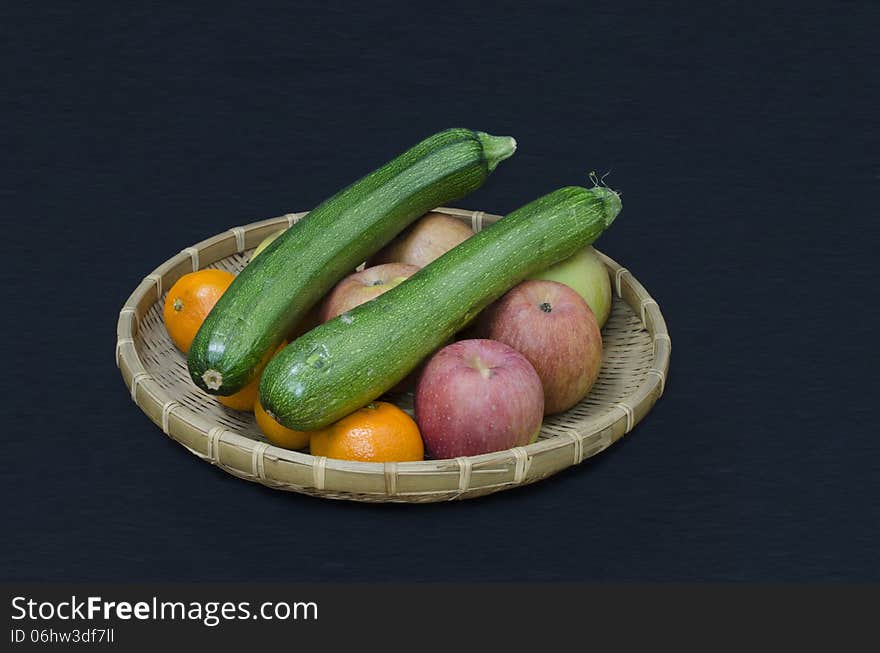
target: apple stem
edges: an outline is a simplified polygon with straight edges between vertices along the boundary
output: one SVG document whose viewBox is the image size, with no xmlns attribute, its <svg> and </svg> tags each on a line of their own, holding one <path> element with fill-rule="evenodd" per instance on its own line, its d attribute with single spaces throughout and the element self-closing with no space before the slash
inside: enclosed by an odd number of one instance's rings
<svg viewBox="0 0 880 653">
<path fill-rule="evenodd" d="M 486 379 L 490 378 L 491 374 L 491 368 L 486 365 L 481 358 L 475 357 L 473 361 L 473 367 L 478 370 L 478 371 L 483 378 Z"/>
</svg>

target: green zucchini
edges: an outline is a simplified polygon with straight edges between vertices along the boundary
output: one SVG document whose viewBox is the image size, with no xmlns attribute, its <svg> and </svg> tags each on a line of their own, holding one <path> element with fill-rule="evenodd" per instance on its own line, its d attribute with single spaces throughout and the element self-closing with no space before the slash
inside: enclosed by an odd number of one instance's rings
<svg viewBox="0 0 880 653">
<path fill-rule="evenodd" d="M 322 203 L 275 240 L 239 274 L 204 321 L 189 350 L 187 364 L 194 383 L 211 394 L 227 395 L 237 392 L 258 374 L 268 357 L 298 322 L 335 284 L 422 214 L 479 188 L 499 162 L 514 154 L 515 140 L 457 128 L 438 132 Z"/>
<path fill-rule="evenodd" d="M 286 427 L 301 430 L 316 430 L 326 426 L 382 395 L 492 302 L 524 278 L 567 257 L 595 241 L 614 219 L 622 207 L 618 194 L 607 188 L 599 186 L 589 189 L 569 186 L 555 191 L 515 211 L 441 256 L 393 289 L 329 321 L 298 338 L 270 361 L 263 373 L 259 389 L 261 405 Z"/>
</svg>

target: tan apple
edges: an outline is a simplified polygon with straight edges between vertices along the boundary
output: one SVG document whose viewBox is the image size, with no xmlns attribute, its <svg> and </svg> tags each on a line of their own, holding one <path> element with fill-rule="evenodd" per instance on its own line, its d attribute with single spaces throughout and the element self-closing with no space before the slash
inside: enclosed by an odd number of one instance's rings
<svg viewBox="0 0 880 653">
<path fill-rule="evenodd" d="M 319 310 L 319 318 L 321 324 L 378 296 L 398 285 L 419 270 L 418 266 L 401 263 L 389 263 L 366 268 L 361 271 L 350 274 L 337 283 L 324 300 Z"/>
<path fill-rule="evenodd" d="M 422 268 L 474 234 L 473 230 L 465 223 L 446 214 L 434 212 L 430 212 L 421 217 L 370 259 L 369 265 L 396 262 L 411 264 Z"/>
<path fill-rule="evenodd" d="M 540 377 L 544 393 L 544 414 L 550 414 L 567 410 L 579 402 L 589 392 L 600 371 L 602 355 L 602 338 L 596 317 L 581 295 L 565 284 L 544 280 L 528 280 L 520 283 L 484 311 L 480 318 L 479 328 L 483 337 L 500 341 L 520 352 L 528 359 Z"/>
</svg>

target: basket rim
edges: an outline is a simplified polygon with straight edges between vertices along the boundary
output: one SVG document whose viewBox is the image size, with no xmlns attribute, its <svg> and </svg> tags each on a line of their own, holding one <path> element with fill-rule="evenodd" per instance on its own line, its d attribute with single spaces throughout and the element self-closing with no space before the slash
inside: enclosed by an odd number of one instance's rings
<svg viewBox="0 0 880 653">
<path fill-rule="evenodd" d="M 520 447 L 460 458 L 390 463 L 351 461 L 322 457 L 283 448 L 251 438 L 213 421 L 180 403 L 150 376 L 134 345 L 140 319 L 182 274 L 201 269 L 235 253 L 244 253 L 281 226 L 292 226 L 308 213 L 300 211 L 235 227 L 195 243 L 159 265 L 137 285 L 121 308 L 117 324 L 116 363 L 134 402 L 168 435 L 196 455 L 234 475 L 277 488 L 322 496 L 370 501 L 434 501 L 475 496 L 532 482 L 551 474 L 530 475 L 531 462 L 537 457 L 571 448 L 571 462 L 549 473 L 555 473 L 602 451 L 637 425 L 664 392 L 671 353 L 671 340 L 659 305 L 630 271 L 600 251 L 596 250 L 611 277 L 612 293 L 623 300 L 639 316 L 653 343 L 653 360 L 644 378 L 625 400 L 611 406 L 620 410 L 606 411 L 589 434 L 570 427 L 562 433 Z M 401 492 L 399 488 L 401 475 L 458 474 L 458 482 L 439 491 Z M 433 210 L 470 221 L 475 231 L 502 218 L 497 214 L 440 206 Z M 371 476 L 382 479 L 373 492 L 359 493 L 333 480 L 333 474 Z M 296 484 L 267 468 L 267 461 L 277 473 L 279 464 L 311 467 L 311 479 Z M 501 483 L 475 483 L 474 472 L 497 463 L 511 476 Z M 250 464 L 241 464 L 242 457 L 250 456 Z"/>
</svg>

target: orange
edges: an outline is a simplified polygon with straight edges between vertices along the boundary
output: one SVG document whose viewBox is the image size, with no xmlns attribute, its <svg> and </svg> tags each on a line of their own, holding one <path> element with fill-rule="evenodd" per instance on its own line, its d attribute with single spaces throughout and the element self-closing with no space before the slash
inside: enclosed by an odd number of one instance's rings
<svg viewBox="0 0 880 653">
<path fill-rule="evenodd" d="M 414 420 L 405 412 L 391 403 L 378 401 L 367 405 L 326 428 L 312 434 L 310 446 L 312 455 L 349 460 L 376 462 L 394 462 L 424 460 L 424 447 L 420 432 Z"/>
<path fill-rule="evenodd" d="M 259 392 L 260 375 L 257 375 L 252 381 L 239 391 L 231 395 L 225 396 L 217 396 L 218 401 L 225 406 L 237 410 L 250 412 L 254 412 Z M 272 354 L 268 359 L 270 359 L 284 348 L 289 342 L 285 339 Z"/>
<path fill-rule="evenodd" d="M 166 329 L 172 341 L 183 353 L 187 353 L 198 330 L 210 311 L 235 278 L 233 274 L 224 270 L 205 269 L 183 275 L 170 289 L 164 302 L 163 318 Z"/>
<path fill-rule="evenodd" d="M 259 375 L 239 391 L 231 395 L 223 396 L 218 395 L 217 398 L 220 403 L 229 408 L 241 411 L 253 411 L 257 400 L 259 388 L 260 377 Z"/>
<path fill-rule="evenodd" d="M 290 449 L 302 449 L 309 445 L 310 439 L 312 432 L 306 432 L 289 429 L 279 423 L 270 415 L 264 409 L 257 398 L 253 405 L 256 421 L 261 431 L 267 438 L 271 442 L 277 446 Z"/>
</svg>

